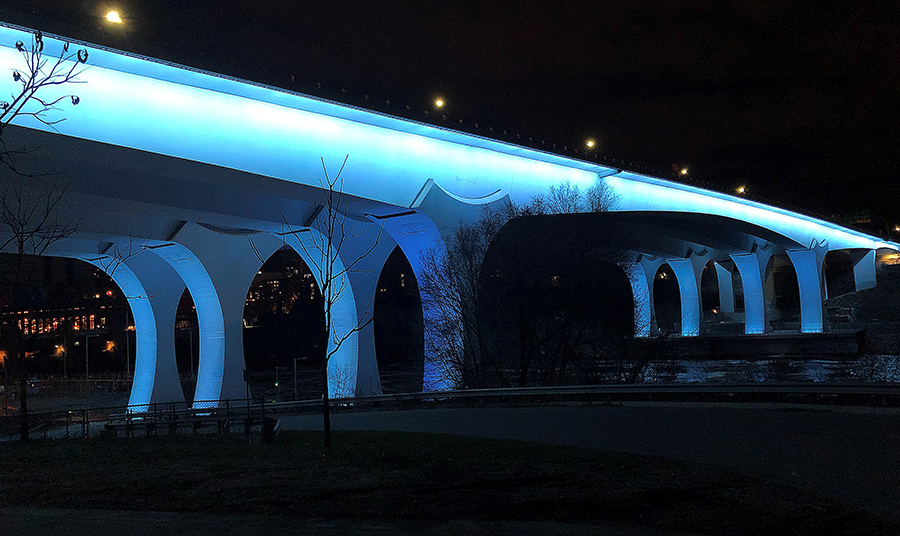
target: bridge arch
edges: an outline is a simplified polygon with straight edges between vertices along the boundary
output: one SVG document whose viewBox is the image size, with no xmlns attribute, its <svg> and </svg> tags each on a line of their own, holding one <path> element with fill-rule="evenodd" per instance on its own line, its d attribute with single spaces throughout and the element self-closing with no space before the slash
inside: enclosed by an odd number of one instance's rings
<svg viewBox="0 0 900 536">
<path fill-rule="evenodd" d="M 662 334 L 679 334 L 682 330 L 682 300 L 681 291 L 676 273 L 668 263 L 664 262 L 659 266 L 654 274 L 652 292 L 658 332 Z"/>
<path fill-rule="evenodd" d="M 260 388 L 265 392 L 304 398 L 315 398 L 321 395 L 321 372 L 318 364 L 325 350 L 324 325 L 324 314 L 321 295 L 317 281 L 301 255 L 285 243 L 264 260 L 253 280 L 246 297 L 243 315 L 244 326 L 243 335 L 245 366 L 251 373 L 251 394 L 258 397 Z M 285 372 L 279 375 L 275 372 L 280 368 Z"/>
<path fill-rule="evenodd" d="M 126 259 L 94 256 L 81 258 L 102 269 L 115 281 L 125 295 L 135 323 L 135 360 L 133 382 L 128 404 L 135 411 L 144 411 L 151 403 L 174 402 L 183 402 L 185 398 L 179 379 L 176 361 L 174 335 L 175 311 L 185 286 L 181 277 L 160 258 L 146 250 L 141 250 Z"/>
<path fill-rule="evenodd" d="M 396 245 L 380 271 L 374 303 L 373 328 L 378 369 L 382 387 L 385 393 L 414 392 L 422 390 L 424 374 L 424 332 L 422 299 L 414 271 L 400 247 Z"/>
</svg>

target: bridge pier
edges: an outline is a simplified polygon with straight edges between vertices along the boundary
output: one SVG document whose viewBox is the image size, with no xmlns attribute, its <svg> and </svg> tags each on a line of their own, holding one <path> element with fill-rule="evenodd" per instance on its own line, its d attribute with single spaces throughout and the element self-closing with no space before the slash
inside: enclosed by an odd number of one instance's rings
<svg viewBox="0 0 900 536">
<path fill-rule="evenodd" d="M 428 391 L 448 389 L 453 387 L 451 380 L 455 372 L 446 368 L 446 364 L 441 362 L 434 350 L 438 345 L 448 343 L 439 339 L 447 334 L 440 334 L 437 325 L 442 316 L 436 305 L 429 302 L 422 292 L 423 284 L 426 280 L 426 264 L 431 260 L 436 260 L 439 266 L 446 254 L 446 246 L 434 221 L 422 211 L 416 210 L 382 219 L 384 232 L 400 247 L 411 267 L 418 283 L 423 311 L 425 354 L 423 390 Z"/>
<path fill-rule="evenodd" d="M 355 342 L 348 340 L 343 344 L 355 344 L 355 370 L 349 370 L 347 363 L 335 361 L 329 364 L 329 389 L 337 396 L 369 396 L 383 394 L 376 356 L 373 315 L 378 281 L 385 263 L 397 244 L 386 230 L 386 222 L 377 221 L 371 222 L 360 222 L 365 229 L 340 245 L 340 256 L 344 267 L 351 267 L 346 275 L 348 285 L 345 291 L 350 293 L 345 297 L 348 307 L 342 313 L 342 317 L 334 316 L 335 329 L 332 338 L 349 335 Z"/>
<path fill-rule="evenodd" d="M 734 299 L 734 291 L 731 271 L 719 262 L 714 262 L 717 278 L 717 283 L 719 295 L 719 302 L 721 311 L 726 314 L 732 314 L 735 312 Z"/>
<path fill-rule="evenodd" d="M 700 294 L 696 269 L 691 259 L 675 259 L 667 261 L 675 274 L 680 293 L 681 307 L 681 336 L 698 336 L 700 331 Z"/>
<path fill-rule="evenodd" d="M 824 245 L 814 244 L 812 248 L 799 250 L 788 250 L 787 253 L 793 264 L 797 277 L 799 288 L 801 311 L 801 333 L 822 333 L 824 329 L 824 311 L 823 302 L 824 298 L 823 261 L 827 249 Z"/>
<path fill-rule="evenodd" d="M 198 315 L 199 331 L 199 360 L 194 401 L 194 407 L 204 406 L 204 401 L 245 398 L 246 391 L 242 376 L 244 368 L 242 338 L 243 305 L 250 282 L 261 264 L 251 249 L 245 237 L 228 236 L 208 230 L 195 223 L 187 223 L 178 234 L 176 242 L 163 243 L 153 247 L 152 251 L 168 263 L 182 278 L 190 292 Z"/>
<path fill-rule="evenodd" d="M 634 333 L 636 337 L 646 338 L 650 336 L 654 321 L 653 301 L 650 289 L 652 285 L 652 274 L 648 276 L 641 261 L 620 263 L 629 280 L 633 296 L 634 308 Z"/>
<path fill-rule="evenodd" d="M 183 281 L 167 263 L 149 251 L 143 250 L 126 259 L 117 259 L 109 257 L 84 259 L 105 271 L 119 287 L 127 299 L 134 318 L 136 343 L 133 382 L 128 404 L 138 411 L 146 410 L 150 403 L 184 402 L 184 396 L 177 369 L 174 341 L 174 325 L 178 303 L 185 288 Z"/>
<path fill-rule="evenodd" d="M 647 291 L 647 297 L 650 315 L 650 323 L 648 329 L 648 336 L 654 336 L 659 334 L 659 327 L 654 298 L 654 281 L 656 274 L 660 266 L 665 263 L 664 259 L 648 255 L 640 255 L 638 261 L 646 279 Z"/>
<path fill-rule="evenodd" d="M 851 259 L 855 259 L 854 266 L 854 276 L 855 290 L 858 291 L 876 287 L 876 274 L 875 270 L 876 250 L 869 250 L 861 255 L 856 255 L 854 251 L 851 251 Z"/>
<path fill-rule="evenodd" d="M 764 273 L 769 259 L 772 254 L 768 246 L 763 248 L 754 248 L 754 252 L 743 254 L 734 254 L 730 255 L 738 270 L 741 278 L 744 296 L 745 318 L 745 334 L 762 334 L 768 330 L 768 321 L 763 288 Z"/>
</svg>

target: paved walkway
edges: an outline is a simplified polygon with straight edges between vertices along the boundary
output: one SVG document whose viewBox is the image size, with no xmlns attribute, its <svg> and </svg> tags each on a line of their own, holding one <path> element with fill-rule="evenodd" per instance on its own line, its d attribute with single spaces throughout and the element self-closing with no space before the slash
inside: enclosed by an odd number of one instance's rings
<svg viewBox="0 0 900 536">
<path fill-rule="evenodd" d="M 676 536 L 672 533 L 663 533 L 626 527 L 587 525 L 574 525 L 538 522 L 472 522 L 458 521 L 436 524 L 413 522 L 375 522 L 316 520 L 297 520 L 285 518 L 258 516 L 228 516 L 145 512 L 89 511 L 43 508 L 0 508 L 0 536 L 84 536 L 111 535 L 146 536 L 268 536 L 297 534 L 307 536 L 415 536 L 425 534 L 441 536 L 465 535 L 470 536 Z"/>
<path fill-rule="evenodd" d="M 900 415 L 839 412 L 823 409 L 752 409 L 708 405 L 687 407 L 660 404 L 646 405 L 411 410 L 407 411 L 333 414 L 334 429 L 419 431 L 496 438 L 507 438 L 660 456 L 738 470 L 798 486 L 861 508 L 900 520 Z M 321 416 L 299 416 L 283 418 L 284 429 L 321 429 Z"/>
</svg>

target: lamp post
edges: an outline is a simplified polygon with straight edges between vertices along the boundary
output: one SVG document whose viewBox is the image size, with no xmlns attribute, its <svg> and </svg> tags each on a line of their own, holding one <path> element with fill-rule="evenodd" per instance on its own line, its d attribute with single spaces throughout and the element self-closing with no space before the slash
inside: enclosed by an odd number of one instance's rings
<svg viewBox="0 0 900 536">
<path fill-rule="evenodd" d="M 62 345 L 56 345 L 56 354 L 63 357 L 63 375 L 64 379 L 67 379 L 67 353 L 65 343 L 65 339 Z"/>
<path fill-rule="evenodd" d="M 299 400 L 298 385 L 297 362 L 303 358 L 294 358 L 294 400 Z"/>
<path fill-rule="evenodd" d="M 283 367 L 275 366 L 275 377 L 276 397 L 276 401 L 281 401 L 280 394 L 279 370 L 280 369 L 287 370 L 287 367 Z"/>
<path fill-rule="evenodd" d="M 97 337 L 100 335 L 97 333 L 90 334 L 85 332 L 84 336 L 85 340 L 85 380 L 89 379 L 88 378 L 89 372 L 89 338 L 93 337 Z"/>
<path fill-rule="evenodd" d="M 191 381 L 195 381 L 194 373 L 193 356 L 193 323 L 191 323 L 189 327 L 189 353 L 190 375 Z"/>
<path fill-rule="evenodd" d="M 130 325 L 129 322 L 129 307 L 127 301 L 124 307 L 125 313 L 125 324 L 126 360 L 126 383 L 130 374 L 130 339 L 128 334 Z"/>
<path fill-rule="evenodd" d="M 189 362 L 190 376 L 191 382 L 195 380 L 194 376 L 193 353 L 193 323 L 188 321 L 180 321 L 179 324 L 178 330 L 184 332 L 186 329 L 189 333 Z M 187 327 L 183 326 L 187 325 Z"/>
</svg>

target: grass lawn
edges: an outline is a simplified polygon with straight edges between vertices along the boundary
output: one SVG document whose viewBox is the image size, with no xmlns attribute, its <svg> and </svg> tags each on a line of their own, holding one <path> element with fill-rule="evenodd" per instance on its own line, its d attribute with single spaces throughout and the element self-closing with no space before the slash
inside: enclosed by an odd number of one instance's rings
<svg viewBox="0 0 900 536">
<path fill-rule="evenodd" d="M 657 458 L 521 442 L 416 433 L 336 431 L 334 448 L 326 452 L 318 432 L 286 432 L 272 445 L 248 444 L 238 437 L 68 441 L 0 444 L 0 505 L 235 514 L 246 513 L 309 518 L 349 518 L 399 520 L 521 520 L 638 525 L 670 530 L 716 534 L 900 534 L 900 527 L 887 520 L 797 489 L 737 473 Z"/>
</svg>

